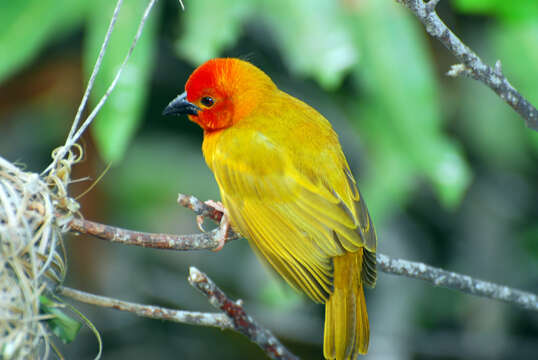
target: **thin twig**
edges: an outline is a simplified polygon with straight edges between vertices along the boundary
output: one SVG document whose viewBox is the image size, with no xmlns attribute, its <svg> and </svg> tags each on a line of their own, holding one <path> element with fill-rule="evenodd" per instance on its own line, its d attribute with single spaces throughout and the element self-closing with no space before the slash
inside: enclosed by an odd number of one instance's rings
<svg viewBox="0 0 538 360">
<path fill-rule="evenodd" d="M 227 314 L 232 321 L 236 330 L 244 335 L 263 349 L 266 354 L 273 359 L 281 359 L 292 360 L 298 358 L 286 349 L 270 331 L 259 326 L 254 319 L 245 312 L 240 301 L 235 302 L 228 298 L 226 294 L 214 284 L 215 283 L 204 274 L 194 267 L 190 267 L 189 281 L 191 285 L 201 291 L 209 300 L 212 305 Z"/>
<path fill-rule="evenodd" d="M 95 222 L 83 219 L 74 218 L 68 225 L 70 231 L 82 234 L 90 235 L 106 241 L 130 245 L 160 249 L 184 251 L 195 250 L 211 250 L 215 249 L 220 245 L 217 238 L 217 228 L 209 232 L 197 234 L 178 235 L 172 234 L 150 233 L 134 231 Z M 177 202 L 181 205 L 191 210 L 199 216 L 210 218 L 219 224 L 222 217 L 222 213 L 193 196 L 179 194 Z M 226 242 L 241 238 L 239 234 L 235 233 L 232 229 L 228 229 L 226 237 Z"/>
<path fill-rule="evenodd" d="M 74 120 L 69 133 L 67 139 L 71 139 L 78 127 L 83 111 L 84 111 L 89 98 L 89 96 L 98 73 L 101 67 L 102 62 L 111 37 L 123 0 L 118 0 L 115 7 L 112 17 L 100 50 L 95 64 L 92 71 L 90 78 L 81 102 L 78 109 Z"/>
<path fill-rule="evenodd" d="M 144 12 L 133 40 L 129 49 L 123 61 L 119 67 L 114 78 L 110 84 L 106 91 L 90 114 L 79 128 L 74 133 L 74 127 L 78 120 L 75 121 L 68 137 L 64 145 L 48 167 L 44 170 L 43 174 L 54 169 L 57 163 L 68 153 L 70 149 L 79 139 L 93 121 L 101 109 L 116 86 L 118 81 L 142 34 L 143 29 L 150 14 L 157 0 L 150 0 Z M 97 61 L 94 67 L 93 73 L 97 74 L 100 68 L 101 64 L 100 58 L 104 53 L 114 26 L 115 20 L 111 22 Z M 94 82 L 90 82 L 82 101 L 87 101 L 87 96 L 91 91 Z M 117 15 L 118 5 L 121 5 L 122 0 L 118 0 L 118 3 L 114 12 L 113 18 Z M 80 118 L 80 116 L 77 111 L 77 117 Z M 81 102 L 82 109 L 84 107 Z"/>
<path fill-rule="evenodd" d="M 129 230 L 98 223 L 87 220 L 74 218 L 68 225 L 70 231 L 83 234 L 91 235 L 103 240 L 111 242 L 152 248 L 183 251 L 194 250 L 211 250 L 220 246 L 216 236 L 217 229 L 205 233 L 181 235 L 154 233 L 148 233 Z M 228 241 L 238 238 L 229 236 L 225 239 Z"/>
<path fill-rule="evenodd" d="M 72 138 L 78 127 L 81 117 L 86 106 L 97 75 L 99 71 L 115 25 L 123 0 L 118 0 L 115 7 L 106 33 L 97 58 L 96 63 L 95 63 L 89 80 L 84 94 L 76 114 L 64 146 L 60 149 L 58 154 L 43 172 L 44 174 L 55 168 L 57 162 L 65 156 L 69 152 L 71 145 L 69 145 Z"/>
<path fill-rule="evenodd" d="M 377 254 L 377 263 L 380 270 L 385 273 L 399 275 L 428 281 L 435 286 L 447 288 L 477 296 L 498 300 L 517 305 L 527 309 L 538 311 L 538 297 L 534 294 L 505 286 L 473 278 L 469 276 L 437 268 L 421 263 L 398 259 L 394 259 L 382 254 Z M 75 219 L 69 224 L 70 230 L 95 236 L 108 241 L 140 246 L 172 250 L 192 250 L 215 249 L 219 244 L 215 237 L 216 229 L 208 233 L 185 235 L 178 235 L 143 233 L 122 229 L 85 220 Z M 180 194 L 178 200 L 180 204 L 192 210 L 198 215 L 205 216 L 219 222 L 223 214 L 195 197 Z M 226 241 L 230 241 L 242 237 L 230 230 L 227 234 Z"/>
<path fill-rule="evenodd" d="M 193 211 L 196 215 L 209 218 L 216 222 L 216 223 L 220 223 L 223 214 L 220 211 L 191 195 L 185 195 L 180 193 L 178 196 L 177 202 L 182 206 L 187 208 Z"/>
<path fill-rule="evenodd" d="M 493 68 L 485 64 L 478 55 L 460 40 L 444 23 L 436 13 L 435 8 L 440 0 L 431 0 L 426 2 L 423 0 L 395 0 L 409 8 L 424 25 L 427 32 L 433 37 L 439 40 L 462 64 L 454 65 L 451 70 L 447 73 L 450 76 L 466 75 L 485 84 L 489 87 L 504 101 L 509 105 L 525 120 L 526 126 L 538 132 L 538 110 L 510 84 L 502 72 L 500 60 Z"/>
<path fill-rule="evenodd" d="M 157 306 L 134 303 L 93 294 L 63 286 L 59 286 L 56 291 L 57 295 L 68 297 L 80 302 L 98 306 L 116 309 L 122 311 L 130 312 L 142 317 L 165 320 L 174 322 L 200 326 L 217 327 L 221 329 L 229 329 L 233 330 L 234 326 L 230 319 L 225 314 L 217 313 L 210 313 L 176 310 Z"/>
<path fill-rule="evenodd" d="M 202 292 L 213 306 L 219 309 L 224 313 L 211 313 L 176 310 L 152 305 L 139 304 L 93 294 L 63 286 L 57 287 L 56 294 L 89 304 L 130 312 L 142 317 L 164 320 L 192 325 L 215 327 L 237 331 L 247 337 L 256 344 L 272 359 L 293 360 L 299 359 L 282 345 L 276 337 L 268 330 L 258 325 L 256 321 L 245 312 L 242 306 L 242 301 L 233 301 L 221 290 L 215 284 L 208 276 L 192 266 L 189 275 L 189 281 L 191 285 Z"/>
<path fill-rule="evenodd" d="M 420 279 L 429 282 L 435 286 L 447 288 L 482 297 L 503 301 L 507 303 L 514 304 L 530 310 L 538 311 L 538 299 L 537 295 L 490 282 L 473 278 L 470 276 L 448 271 L 421 263 L 406 260 L 391 258 L 382 254 L 377 254 L 377 265 L 380 270 L 386 273 Z"/>
<path fill-rule="evenodd" d="M 72 139 L 72 143 L 76 142 L 91 123 L 97 115 L 100 110 L 104 104 L 107 100 L 109 96 L 115 88 L 120 77 L 138 42 L 142 34 L 142 32 L 150 13 L 157 0 L 151 0 L 145 10 L 136 33 L 129 49 L 113 80 L 104 94 L 94 109 L 90 114 L 86 120 L 75 134 Z"/>
</svg>

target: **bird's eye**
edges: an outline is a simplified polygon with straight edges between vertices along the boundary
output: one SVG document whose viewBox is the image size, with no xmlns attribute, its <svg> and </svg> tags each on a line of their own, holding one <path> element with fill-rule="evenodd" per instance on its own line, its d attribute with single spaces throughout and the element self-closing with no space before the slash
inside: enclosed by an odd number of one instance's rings
<svg viewBox="0 0 538 360">
<path fill-rule="evenodd" d="M 209 97 L 202 97 L 201 100 L 201 104 L 207 107 L 211 107 L 214 103 L 214 102 L 213 98 Z"/>
</svg>

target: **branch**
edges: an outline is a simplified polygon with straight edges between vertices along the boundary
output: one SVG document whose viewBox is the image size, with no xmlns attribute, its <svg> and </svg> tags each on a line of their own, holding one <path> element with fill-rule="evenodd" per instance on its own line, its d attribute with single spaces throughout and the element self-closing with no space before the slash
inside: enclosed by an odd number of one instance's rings
<svg viewBox="0 0 538 360">
<path fill-rule="evenodd" d="M 217 229 L 205 233 L 182 235 L 140 232 L 102 224 L 87 220 L 74 218 L 68 225 L 69 230 L 76 233 L 91 235 L 103 240 L 115 243 L 160 249 L 183 251 L 196 250 L 211 250 L 217 248 L 219 244 L 216 238 Z M 230 241 L 238 238 L 236 234 L 228 235 L 225 241 Z"/>
<path fill-rule="evenodd" d="M 116 75 L 99 101 L 83 123 L 79 126 L 80 120 L 87 103 L 89 95 L 93 87 L 94 81 L 100 69 L 103 57 L 108 46 L 111 35 L 123 0 L 118 0 L 115 9 L 96 62 L 82 100 L 67 138 L 64 145 L 60 147 L 54 155 L 53 161 L 49 165 L 42 173 L 43 175 L 54 170 L 56 166 L 70 151 L 70 150 L 79 139 L 93 121 L 98 114 L 110 95 L 114 90 L 125 67 L 133 52 L 142 33 L 147 20 L 157 0 L 149 0 L 147 7 L 146 7 L 130 47 L 121 65 L 117 68 Z"/>
<path fill-rule="evenodd" d="M 538 299 L 537 295 L 490 282 L 476 279 L 466 275 L 448 271 L 421 263 L 398 259 L 391 258 L 382 254 L 377 254 L 377 266 L 383 272 L 390 274 L 399 275 L 422 280 L 429 282 L 435 286 L 447 288 L 477 296 L 489 298 L 520 306 L 526 309 L 538 311 Z"/>
<path fill-rule="evenodd" d="M 164 320 L 192 325 L 215 327 L 234 330 L 234 326 L 232 322 L 226 315 L 218 313 L 208 313 L 187 311 L 175 310 L 157 306 L 133 303 L 112 298 L 96 295 L 79 290 L 63 286 L 59 286 L 56 291 L 57 295 L 68 297 L 80 302 L 107 308 L 111 308 L 122 311 L 130 312 L 142 317 Z"/>
<path fill-rule="evenodd" d="M 500 60 L 496 62 L 495 68 L 488 66 L 444 24 L 437 14 L 435 8 L 440 0 L 431 0 L 427 2 L 423 0 L 396 0 L 411 10 L 419 20 L 423 23 L 426 30 L 430 35 L 440 41 L 462 64 L 453 65 L 447 75 L 452 76 L 466 75 L 485 84 L 489 87 L 505 102 L 509 105 L 525 120 L 526 126 L 533 130 L 538 131 L 538 110 L 528 101 L 511 85 L 502 72 Z"/>
<path fill-rule="evenodd" d="M 198 234 L 179 235 L 141 232 L 119 228 L 83 219 L 74 218 L 68 225 L 69 230 L 76 233 L 90 235 L 110 242 L 160 249 L 183 251 L 198 250 L 214 250 L 220 245 L 217 238 L 217 234 L 218 228 L 211 231 Z M 208 217 L 219 224 L 222 217 L 222 213 L 214 208 L 206 204 L 195 197 L 179 194 L 177 202 L 181 205 L 191 210 L 200 217 Z M 226 242 L 241 238 L 241 236 L 229 228 L 226 234 Z"/>
<path fill-rule="evenodd" d="M 498 300 L 517 305 L 530 310 L 538 311 L 538 297 L 534 294 L 505 286 L 481 280 L 475 279 L 470 276 L 448 271 L 421 263 L 398 259 L 393 259 L 386 255 L 377 254 L 377 265 L 382 272 L 428 281 L 435 286 L 447 288 L 477 296 Z M 220 245 L 216 238 L 217 228 L 207 233 L 184 235 L 157 234 L 138 232 L 114 227 L 80 219 L 75 219 L 68 225 L 71 231 L 92 235 L 104 240 L 138 246 L 180 251 L 214 249 Z M 192 210 L 199 216 L 208 217 L 219 223 L 223 213 L 192 196 L 179 194 L 178 200 L 179 204 Z M 242 237 L 238 234 L 229 229 L 226 238 L 226 242 Z"/>
<path fill-rule="evenodd" d="M 182 206 L 187 208 L 191 210 L 198 216 L 207 217 L 211 219 L 217 223 L 220 223 L 223 213 L 201 201 L 197 198 L 191 195 L 178 194 L 177 202 Z"/>
<path fill-rule="evenodd" d="M 271 332 L 259 326 L 254 319 L 245 312 L 242 306 L 242 301 L 239 300 L 235 302 L 228 298 L 224 292 L 215 285 L 215 283 L 204 274 L 194 267 L 190 267 L 190 274 L 188 279 L 191 285 L 201 291 L 209 300 L 212 305 L 227 314 L 234 324 L 234 329 L 247 337 L 263 349 L 266 354 L 273 359 L 280 359 L 293 360 L 298 358 L 287 350 Z"/>
<path fill-rule="evenodd" d="M 224 313 L 208 313 L 177 310 L 156 306 L 133 303 L 108 297 L 100 296 L 63 286 L 57 288 L 57 294 L 85 303 L 133 313 L 139 316 L 193 325 L 214 327 L 236 331 L 244 335 L 257 345 L 272 359 L 292 360 L 299 359 L 286 349 L 270 331 L 261 327 L 244 311 L 241 300 L 234 302 L 221 290 L 214 283 L 208 276 L 192 266 L 190 270 L 189 281 L 191 285 L 199 290 L 208 297 L 210 303 Z"/>
</svg>

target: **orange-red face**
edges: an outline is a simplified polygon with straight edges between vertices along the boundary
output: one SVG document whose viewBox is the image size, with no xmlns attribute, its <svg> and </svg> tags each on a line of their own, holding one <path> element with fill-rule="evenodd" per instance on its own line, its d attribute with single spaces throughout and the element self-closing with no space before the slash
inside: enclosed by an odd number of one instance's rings
<svg viewBox="0 0 538 360">
<path fill-rule="evenodd" d="M 234 107 L 233 96 L 235 91 L 229 78 L 229 68 L 228 59 L 215 59 L 207 62 L 198 68 L 192 73 L 187 82 L 185 87 L 188 101 L 201 109 L 197 114 L 190 114 L 189 119 L 194 122 L 198 123 L 204 130 L 216 130 L 228 127 L 233 124 Z"/>
<path fill-rule="evenodd" d="M 252 111 L 263 98 L 263 90 L 277 89 L 267 75 L 250 63 L 235 58 L 216 58 L 208 61 L 196 69 L 189 78 L 185 87 L 186 91 L 171 102 L 165 110 L 163 114 L 187 114 L 190 120 L 198 124 L 206 131 L 214 131 L 224 129 L 231 126 Z"/>
</svg>

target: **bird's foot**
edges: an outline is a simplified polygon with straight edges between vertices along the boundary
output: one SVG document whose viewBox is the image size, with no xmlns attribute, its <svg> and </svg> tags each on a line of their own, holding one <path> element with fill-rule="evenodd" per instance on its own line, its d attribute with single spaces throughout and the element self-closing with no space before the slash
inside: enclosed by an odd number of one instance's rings
<svg viewBox="0 0 538 360">
<path fill-rule="evenodd" d="M 206 200 L 208 201 L 203 202 L 208 206 L 214 209 L 214 211 L 221 213 L 220 223 L 218 228 L 215 232 L 214 238 L 218 241 L 218 246 L 211 250 L 216 252 L 221 250 L 225 244 L 229 229 L 231 228 L 229 220 L 226 209 L 220 201 Z M 199 214 L 196 218 L 198 227 L 203 233 L 206 230 L 203 228 L 204 216 Z M 214 215 L 210 217 L 215 218 Z"/>
<path fill-rule="evenodd" d="M 205 233 L 205 230 L 203 226 L 204 218 L 204 216 L 202 215 L 197 215 L 196 217 L 197 227 L 198 227 L 200 231 Z"/>
<path fill-rule="evenodd" d="M 208 200 L 203 203 L 205 204 L 213 209 L 214 211 L 222 213 L 222 217 L 225 213 L 225 209 L 223 205 L 220 201 L 219 201 Z M 206 232 L 203 226 L 204 221 L 205 217 L 204 215 L 197 215 L 196 218 L 197 226 L 201 232 Z M 216 217 L 214 216 L 209 216 L 214 219 Z"/>
<path fill-rule="evenodd" d="M 225 245 L 229 229 L 231 228 L 229 220 L 227 215 L 224 211 L 218 228 L 216 232 L 214 237 L 217 241 L 218 242 L 218 246 L 213 249 L 211 250 L 215 252 L 216 252 L 220 251 L 223 247 Z"/>
<path fill-rule="evenodd" d="M 226 210 L 223 204 L 219 201 L 208 200 L 204 202 L 207 206 L 214 208 L 215 210 L 220 212 L 224 214 L 225 212 L 226 214 Z"/>
</svg>

